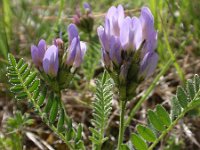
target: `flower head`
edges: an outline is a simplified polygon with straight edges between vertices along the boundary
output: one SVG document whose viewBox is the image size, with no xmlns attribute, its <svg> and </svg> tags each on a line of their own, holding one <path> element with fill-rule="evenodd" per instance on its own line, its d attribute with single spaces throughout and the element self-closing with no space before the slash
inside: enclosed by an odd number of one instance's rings
<svg viewBox="0 0 200 150">
<path fill-rule="evenodd" d="M 156 67 L 158 60 L 158 56 L 155 50 L 157 43 L 157 32 L 154 28 L 154 19 L 148 7 L 142 7 L 140 17 L 128 17 L 130 16 L 125 17 L 124 8 L 120 5 L 117 7 L 112 6 L 108 11 L 105 17 L 105 22 L 104 26 L 98 27 L 97 31 L 102 47 L 102 51 L 103 61 L 107 70 L 111 73 L 111 72 L 115 72 L 119 78 L 116 82 L 122 82 L 117 84 L 119 85 L 123 83 L 127 89 L 134 89 L 130 86 L 138 84 L 139 81 L 152 75 Z"/>
<path fill-rule="evenodd" d="M 46 44 L 45 40 L 41 39 L 38 44 L 38 46 L 32 45 L 31 48 L 31 54 L 33 62 L 37 68 L 38 67 L 41 71 L 42 69 L 42 63 L 43 59 L 46 49 Z"/>
<path fill-rule="evenodd" d="M 58 51 L 58 47 L 54 45 L 51 45 L 47 50 L 45 53 L 43 60 L 43 66 L 45 73 L 53 77 L 55 77 L 57 75 L 59 64 Z"/>
</svg>

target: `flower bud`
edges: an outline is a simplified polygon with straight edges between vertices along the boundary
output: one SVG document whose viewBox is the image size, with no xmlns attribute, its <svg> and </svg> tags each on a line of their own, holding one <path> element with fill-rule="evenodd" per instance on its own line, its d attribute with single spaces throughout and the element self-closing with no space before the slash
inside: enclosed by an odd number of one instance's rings
<svg viewBox="0 0 200 150">
<path fill-rule="evenodd" d="M 64 43 L 62 39 L 61 38 L 58 38 L 54 39 L 54 45 L 58 47 L 59 49 L 63 49 L 64 47 Z"/>
<path fill-rule="evenodd" d="M 85 10 L 87 13 L 88 14 L 90 14 L 92 11 L 90 4 L 86 2 L 84 2 L 83 6 Z"/>
<path fill-rule="evenodd" d="M 51 75 L 49 76 L 55 77 L 57 75 L 59 64 L 58 51 L 58 47 L 54 45 L 53 45 L 49 47 L 45 53 L 43 60 L 43 68 L 46 74 Z"/>
<path fill-rule="evenodd" d="M 73 66 L 75 68 L 79 67 L 81 64 L 86 51 L 86 44 L 84 42 L 80 41 L 80 38 L 78 34 L 78 31 L 75 25 L 74 24 L 70 24 L 68 27 L 69 45 L 67 52 L 67 54 L 66 65 L 70 67 Z"/>
<path fill-rule="evenodd" d="M 158 56 L 157 53 L 153 52 L 148 52 L 144 57 L 140 64 L 140 69 L 139 74 L 140 78 L 146 78 L 152 75 L 156 68 L 158 60 Z"/>
<path fill-rule="evenodd" d="M 38 46 L 32 45 L 31 48 L 31 54 L 33 62 L 37 68 L 40 68 L 38 69 L 42 70 L 42 63 L 43 59 L 46 49 L 46 44 L 45 40 L 41 39 L 38 44 Z"/>
</svg>

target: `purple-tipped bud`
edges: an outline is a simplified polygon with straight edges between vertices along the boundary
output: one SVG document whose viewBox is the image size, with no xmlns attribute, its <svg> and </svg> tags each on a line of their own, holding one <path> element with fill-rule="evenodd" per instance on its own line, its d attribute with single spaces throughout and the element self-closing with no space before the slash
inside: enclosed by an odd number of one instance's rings
<svg viewBox="0 0 200 150">
<path fill-rule="evenodd" d="M 78 68 L 81 64 L 83 61 L 84 56 L 86 51 L 86 47 L 87 48 L 85 43 L 81 41 L 78 40 L 77 44 L 76 55 L 75 59 L 74 60 L 73 67 Z"/>
<path fill-rule="evenodd" d="M 140 64 L 140 68 L 139 75 L 141 78 L 146 78 L 152 75 L 156 68 L 158 60 L 158 56 L 157 53 L 153 52 L 148 52 L 144 57 Z"/>
<path fill-rule="evenodd" d="M 79 37 L 77 28 L 76 27 L 74 24 L 70 24 L 68 27 L 67 32 L 68 30 L 68 36 L 69 46 L 74 38 L 78 38 Z"/>
<path fill-rule="evenodd" d="M 74 24 L 70 24 L 68 27 L 69 43 L 69 47 L 67 52 L 67 56 L 66 63 L 69 67 L 72 66 L 76 68 L 80 66 L 83 60 L 84 54 L 85 56 L 86 48 L 86 44 L 84 42 L 80 41 L 79 34 L 78 36 L 78 31 L 75 25 Z"/>
<path fill-rule="evenodd" d="M 41 39 L 38 44 L 38 46 L 32 45 L 31 48 L 31 53 L 32 59 L 36 67 L 38 67 L 41 71 L 42 69 L 42 63 L 43 59 L 46 49 L 46 44 L 45 40 Z"/>
<path fill-rule="evenodd" d="M 55 46 L 57 46 L 59 48 L 63 48 L 64 47 L 64 43 L 62 39 L 61 38 L 57 38 L 53 40 L 55 41 L 53 42 Z"/>
<path fill-rule="evenodd" d="M 84 2 L 83 6 L 86 11 L 86 12 L 91 13 L 92 10 L 90 4 L 86 2 Z"/>
<path fill-rule="evenodd" d="M 51 75 L 49 76 L 55 77 L 57 75 L 59 64 L 58 51 L 58 47 L 54 45 L 53 45 L 49 47 L 45 53 L 43 60 L 43 68 L 46 74 Z"/>
<path fill-rule="evenodd" d="M 145 57 L 144 56 L 147 52 L 152 51 L 150 52 L 154 51 L 157 45 L 157 32 L 154 28 L 154 18 L 149 8 L 145 7 L 142 7 L 141 12 L 141 14 L 139 18 L 142 26 L 142 32 L 143 40 L 145 40 L 145 44 L 143 50 L 143 55 L 141 56 Z"/>
</svg>

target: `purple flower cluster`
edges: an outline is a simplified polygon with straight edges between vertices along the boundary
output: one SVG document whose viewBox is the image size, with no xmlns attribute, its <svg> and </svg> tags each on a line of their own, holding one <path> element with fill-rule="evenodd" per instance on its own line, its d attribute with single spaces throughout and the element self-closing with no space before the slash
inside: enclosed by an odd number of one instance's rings
<svg viewBox="0 0 200 150">
<path fill-rule="evenodd" d="M 84 42 L 80 41 L 80 38 L 78 34 L 78 31 L 75 25 L 74 24 L 70 24 L 68 27 L 68 39 L 69 43 L 68 47 L 66 51 L 66 60 L 63 61 L 65 62 L 58 61 L 63 59 L 61 58 L 59 58 L 59 50 L 61 47 L 62 49 L 64 44 L 62 40 L 62 39 L 59 38 L 54 40 L 54 44 L 48 47 L 47 46 L 45 40 L 43 40 L 43 39 L 39 41 L 38 46 L 32 45 L 31 48 L 31 53 L 32 59 L 35 65 L 40 71 L 44 71 L 44 72 L 52 77 L 53 77 L 57 76 L 59 68 L 59 67 L 64 66 L 62 65 L 63 63 L 65 67 L 69 67 L 68 68 L 72 67 L 76 68 L 80 66 L 83 60 L 84 55 L 86 50 L 86 45 Z"/>
<path fill-rule="evenodd" d="M 130 16 L 125 17 L 124 8 L 120 5 L 117 7 L 112 6 L 108 11 L 105 18 L 105 22 L 104 26 L 100 26 L 97 30 L 98 34 L 102 47 L 102 54 L 104 63 L 106 68 L 110 71 L 114 70 L 118 70 L 119 74 L 123 72 L 123 73 L 127 73 L 123 76 L 127 76 L 130 72 L 129 71 L 132 64 L 130 64 L 139 60 L 138 64 L 139 68 L 137 74 L 138 78 L 146 78 L 153 74 L 157 64 L 158 60 L 158 56 L 155 50 L 157 43 L 157 32 L 154 28 L 154 18 L 149 8 L 145 7 L 141 7 L 141 15 L 138 17 L 128 17 Z M 136 59 L 134 62 L 132 59 Z"/>
</svg>

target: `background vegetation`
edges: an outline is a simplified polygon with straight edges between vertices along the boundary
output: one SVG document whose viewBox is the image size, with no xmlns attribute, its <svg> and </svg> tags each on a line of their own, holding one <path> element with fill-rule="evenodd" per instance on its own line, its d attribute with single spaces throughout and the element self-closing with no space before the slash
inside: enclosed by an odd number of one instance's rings
<svg viewBox="0 0 200 150">
<path fill-rule="evenodd" d="M 110 6 L 121 4 L 125 7 L 126 13 L 132 16 L 139 16 L 139 9 L 143 6 L 149 6 L 155 18 L 155 25 L 158 30 L 159 36 L 157 51 L 159 55 L 159 64 L 155 74 L 141 85 L 137 90 L 137 96 L 133 100 L 129 102 L 126 116 L 134 116 L 134 119 L 127 120 L 130 126 L 126 131 L 126 140 L 135 129 L 136 124 L 146 122 L 147 109 L 152 108 L 159 103 L 164 105 L 168 111 L 171 104 L 171 98 L 175 91 L 176 87 L 185 83 L 186 79 L 191 78 L 195 73 L 200 74 L 200 15 L 199 10 L 200 4 L 199 0 L 127 0 L 99 0 L 97 1 L 87 1 L 91 4 L 94 21 L 93 33 L 90 35 L 80 30 L 81 34 L 81 39 L 87 42 L 89 48 L 86 54 L 85 60 L 74 80 L 69 90 L 63 92 L 63 97 L 68 112 L 75 122 L 79 123 L 83 123 L 85 132 L 84 141 L 90 150 L 91 145 L 88 138 L 90 134 L 88 127 L 92 125 L 89 122 L 92 117 L 91 107 L 91 103 L 94 98 L 95 84 L 95 80 L 103 71 L 101 61 L 100 47 L 96 32 L 96 28 L 101 24 L 103 24 L 104 16 Z M 7 56 L 8 52 L 14 54 L 16 58 L 24 58 L 31 66 L 30 48 L 31 44 L 36 44 L 42 38 L 51 43 L 52 39 L 58 36 L 58 32 L 66 30 L 68 24 L 72 22 L 72 18 L 78 7 L 84 12 L 82 5 L 84 1 L 80 0 L 45 0 L 41 1 L 37 0 L 33 1 L 29 0 L 2 0 L 0 3 L 0 122 L 0 149 L 20 149 L 21 145 L 26 149 L 65 149 L 65 145 L 49 130 L 35 114 L 25 102 L 19 103 L 12 100 L 13 96 L 8 90 L 9 85 L 7 81 L 6 72 L 6 66 L 8 65 Z M 188 112 L 186 117 L 178 123 L 176 127 L 158 146 L 158 148 L 167 150 L 184 149 L 200 149 L 200 116 L 200 107 Z M 116 144 L 118 129 L 118 115 L 119 109 L 117 99 L 114 97 L 112 105 L 112 114 L 108 121 L 109 126 L 107 129 L 107 133 L 112 142 Z M 106 142 L 103 146 L 107 149 L 112 149 L 113 144 Z M 140 103 L 144 103 L 141 108 L 138 107 L 132 108 Z M 21 115 L 28 111 L 29 115 Z M 16 110 L 22 110 L 18 113 Z"/>
</svg>

